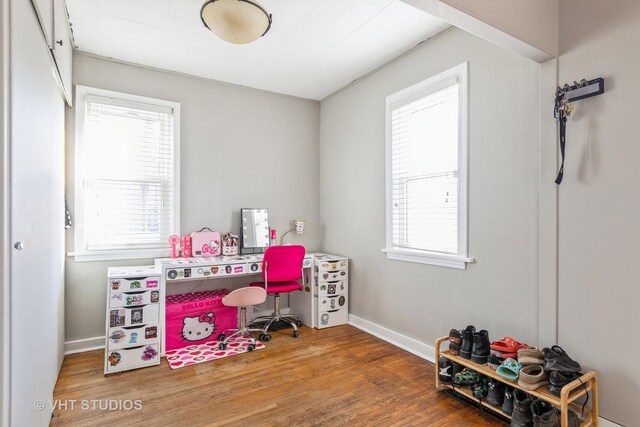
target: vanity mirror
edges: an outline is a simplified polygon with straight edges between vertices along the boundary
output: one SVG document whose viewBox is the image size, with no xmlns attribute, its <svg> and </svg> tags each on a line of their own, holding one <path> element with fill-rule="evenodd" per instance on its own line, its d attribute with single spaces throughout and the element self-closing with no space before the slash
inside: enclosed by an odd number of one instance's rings
<svg viewBox="0 0 640 427">
<path fill-rule="evenodd" d="M 263 208 L 241 208 L 241 228 L 240 232 L 241 242 L 241 249 L 242 253 L 249 253 L 260 252 L 269 246 L 269 225 L 268 210 Z"/>
</svg>

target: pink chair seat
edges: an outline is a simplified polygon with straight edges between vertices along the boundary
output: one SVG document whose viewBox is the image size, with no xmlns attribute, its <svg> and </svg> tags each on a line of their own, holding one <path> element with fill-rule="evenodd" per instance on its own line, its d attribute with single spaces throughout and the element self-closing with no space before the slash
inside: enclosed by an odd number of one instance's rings
<svg viewBox="0 0 640 427">
<path fill-rule="evenodd" d="M 263 303 L 266 299 L 267 294 L 265 290 L 252 287 L 246 287 L 235 290 L 223 297 L 222 302 L 225 306 L 240 307 L 245 307 L 257 305 Z"/>
<path fill-rule="evenodd" d="M 283 293 L 302 290 L 303 286 L 299 283 L 295 281 L 285 281 L 281 282 L 270 282 L 266 291 L 270 294 Z M 264 282 L 254 282 L 249 284 L 249 286 L 254 287 L 259 287 L 263 289 L 265 288 Z"/>
</svg>

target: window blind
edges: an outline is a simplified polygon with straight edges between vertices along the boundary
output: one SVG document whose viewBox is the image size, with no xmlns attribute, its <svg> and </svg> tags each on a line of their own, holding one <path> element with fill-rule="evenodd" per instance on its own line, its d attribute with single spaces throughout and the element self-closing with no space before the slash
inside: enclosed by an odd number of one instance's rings
<svg viewBox="0 0 640 427">
<path fill-rule="evenodd" d="M 451 254 L 458 254 L 458 181 L 459 85 L 458 76 L 452 76 L 415 94 L 391 104 L 391 166 L 392 240 L 395 247 L 430 251 Z"/>
<path fill-rule="evenodd" d="M 174 200 L 176 193 L 174 176 L 175 170 L 174 118 L 172 108 L 90 95 L 86 95 L 84 100 L 85 116 L 82 147 L 84 241 L 86 250 L 103 250 L 157 248 L 167 247 L 174 222 Z"/>
</svg>

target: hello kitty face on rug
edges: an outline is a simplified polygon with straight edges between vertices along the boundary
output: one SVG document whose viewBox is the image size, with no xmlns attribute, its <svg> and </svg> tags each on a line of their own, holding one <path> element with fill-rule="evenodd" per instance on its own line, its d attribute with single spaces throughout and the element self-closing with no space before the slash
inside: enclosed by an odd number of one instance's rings
<svg viewBox="0 0 640 427">
<path fill-rule="evenodd" d="M 210 337 L 214 332 L 216 328 L 215 321 L 215 316 L 213 312 L 201 313 L 200 316 L 190 317 L 185 317 L 183 320 L 183 325 L 181 333 L 182 338 L 188 341 L 200 341 Z"/>
</svg>

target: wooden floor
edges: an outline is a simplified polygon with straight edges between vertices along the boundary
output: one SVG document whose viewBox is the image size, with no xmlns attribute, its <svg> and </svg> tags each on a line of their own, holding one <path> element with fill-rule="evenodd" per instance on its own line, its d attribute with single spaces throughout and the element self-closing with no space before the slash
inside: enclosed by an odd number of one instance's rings
<svg viewBox="0 0 640 427">
<path fill-rule="evenodd" d="M 275 331 L 266 349 L 171 371 L 164 359 L 159 366 L 107 376 L 103 376 L 103 351 L 94 351 L 66 357 L 55 389 L 54 400 L 77 400 L 75 409 L 55 410 L 51 426 L 68 425 L 78 426 L 91 425 L 197 426 L 206 425 L 350 426 L 491 426 L 505 424 L 445 392 L 434 390 L 434 369 L 431 363 L 350 326 L 341 326 L 323 330 L 302 328 L 296 340 L 286 331 Z M 142 410 L 122 411 L 83 410 L 80 401 L 127 400 L 142 400 Z"/>
</svg>

